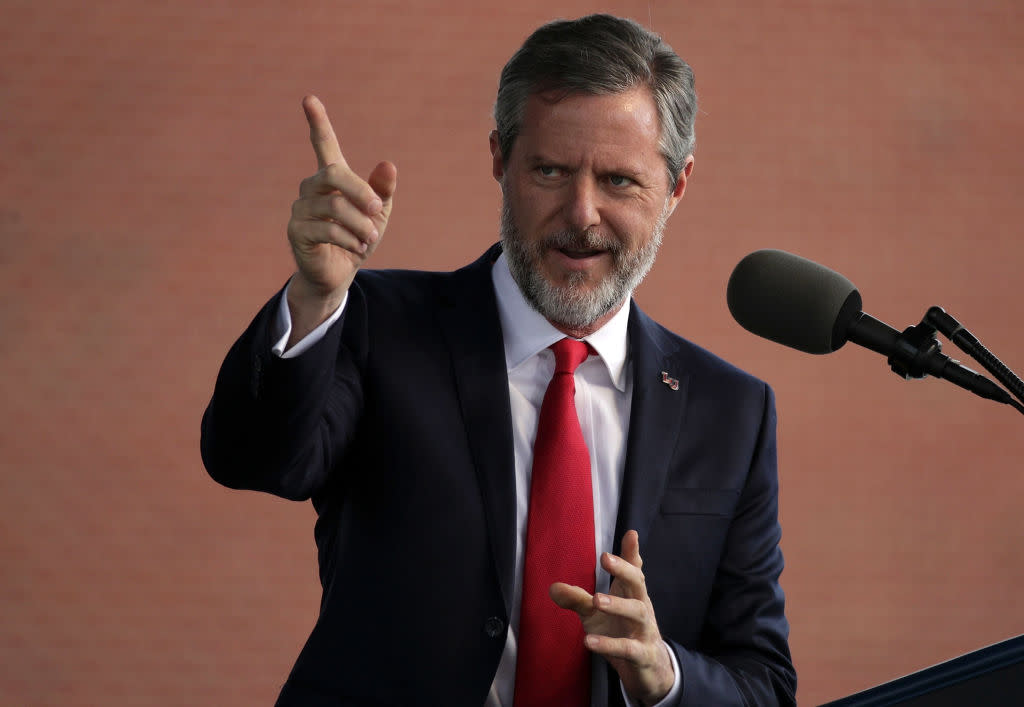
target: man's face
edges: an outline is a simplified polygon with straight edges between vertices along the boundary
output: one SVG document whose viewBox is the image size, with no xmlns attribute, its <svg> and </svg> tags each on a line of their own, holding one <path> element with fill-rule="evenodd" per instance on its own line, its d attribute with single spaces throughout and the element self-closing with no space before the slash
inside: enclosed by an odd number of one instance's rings
<svg viewBox="0 0 1024 707">
<path fill-rule="evenodd" d="M 508 156 L 501 155 L 494 132 L 491 137 L 494 175 L 503 187 L 502 238 L 512 274 L 529 301 L 551 322 L 576 334 L 596 329 L 611 317 L 652 266 L 666 220 L 682 196 L 692 164 L 692 157 L 675 183 L 670 185 L 659 149 L 660 123 L 654 101 L 646 86 L 609 95 L 572 94 L 554 102 L 551 96 L 531 95 L 526 104 L 521 130 Z"/>
</svg>

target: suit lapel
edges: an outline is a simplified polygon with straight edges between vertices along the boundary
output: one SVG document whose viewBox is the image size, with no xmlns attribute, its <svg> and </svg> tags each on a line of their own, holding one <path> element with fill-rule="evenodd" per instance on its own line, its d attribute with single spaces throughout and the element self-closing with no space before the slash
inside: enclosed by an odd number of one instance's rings
<svg viewBox="0 0 1024 707">
<path fill-rule="evenodd" d="M 491 275 L 491 267 L 501 248 L 496 245 L 474 263 L 453 273 L 441 295 L 439 321 L 451 353 L 457 394 L 477 478 L 482 495 L 483 511 L 505 605 L 511 616 L 515 542 L 515 478 L 511 415 L 502 335 Z"/>
<path fill-rule="evenodd" d="M 681 357 L 676 355 L 676 346 L 655 323 L 639 310 L 635 303 L 631 303 L 628 335 L 633 367 L 633 389 L 625 465 L 614 539 L 615 553 L 619 552 L 623 534 L 631 528 L 639 531 L 641 554 L 646 536 L 663 493 L 672 457 L 684 423 L 689 375 L 681 366 Z"/>
</svg>

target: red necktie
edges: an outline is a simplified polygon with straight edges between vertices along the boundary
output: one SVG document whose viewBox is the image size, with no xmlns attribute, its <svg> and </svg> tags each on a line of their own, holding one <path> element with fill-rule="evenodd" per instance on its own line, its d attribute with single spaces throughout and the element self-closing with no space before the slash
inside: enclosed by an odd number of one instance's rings
<svg viewBox="0 0 1024 707">
<path fill-rule="evenodd" d="M 545 394 L 540 413 L 534 451 L 527 528 L 514 701 L 516 707 L 569 706 L 589 707 L 590 701 L 590 656 L 583 645 L 584 631 L 577 613 L 559 608 L 549 596 L 549 586 L 558 580 L 594 592 L 596 561 L 593 498 L 589 452 L 584 442 L 574 402 L 574 370 L 589 356 L 590 346 L 584 342 L 566 338 L 551 346 L 556 358 L 555 372 Z"/>
</svg>

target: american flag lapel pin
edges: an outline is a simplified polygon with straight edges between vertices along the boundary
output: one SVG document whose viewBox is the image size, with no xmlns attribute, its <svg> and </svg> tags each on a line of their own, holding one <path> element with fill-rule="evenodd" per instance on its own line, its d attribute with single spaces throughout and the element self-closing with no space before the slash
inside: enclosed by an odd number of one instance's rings
<svg viewBox="0 0 1024 707">
<path fill-rule="evenodd" d="M 676 391 L 679 389 L 679 383 L 678 379 L 670 377 L 668 373 L 662 370 L 661 374 L 661 378 L 662 382 L 666 384 L 671 390 Z"/>
</svg>

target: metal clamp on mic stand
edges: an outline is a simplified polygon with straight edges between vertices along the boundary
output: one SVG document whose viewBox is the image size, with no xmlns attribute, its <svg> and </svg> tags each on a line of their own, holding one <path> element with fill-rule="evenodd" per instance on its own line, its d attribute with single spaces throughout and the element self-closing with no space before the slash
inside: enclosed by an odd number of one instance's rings
<svg viewBox="0 0 1024 707">
<path fill-rule="evenodd" d="M 897 338 L 887 361 L 893 372 L 905 379 L 920 379 L 930 374 L 940 377 L 946 362 L 953 360 L 941 353 L 942 346 L 936 337 L 936 328 L 923 320 L 920 324 L 906 328 Z"/>
</svg>

